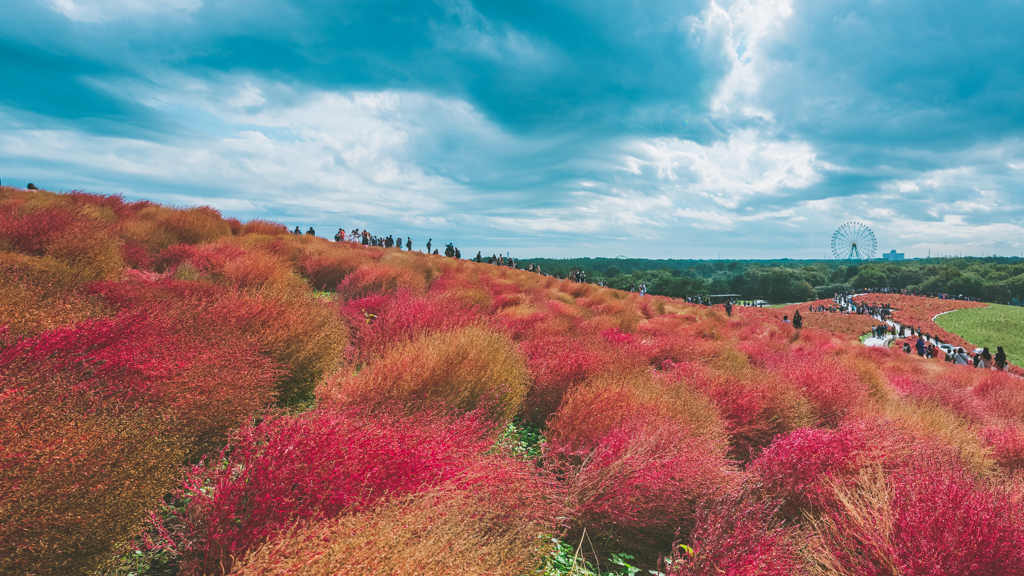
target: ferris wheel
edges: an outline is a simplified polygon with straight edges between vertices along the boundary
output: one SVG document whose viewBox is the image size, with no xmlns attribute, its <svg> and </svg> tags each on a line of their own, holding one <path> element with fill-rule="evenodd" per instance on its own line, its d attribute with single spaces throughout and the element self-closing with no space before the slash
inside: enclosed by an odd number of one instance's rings
<svg viewBox="0 0 1024 576">
<path fill-rule="evenodd" d="M 877 246 L 877 242 L 875 236 L 870 228 L 860 222 L 850 222 L 844 224 L 837 229 L 833 235 L 831 245 L 834 257 L 841 260 L 852 259 L 870 259 L 874 257 Z"/>
</svg>

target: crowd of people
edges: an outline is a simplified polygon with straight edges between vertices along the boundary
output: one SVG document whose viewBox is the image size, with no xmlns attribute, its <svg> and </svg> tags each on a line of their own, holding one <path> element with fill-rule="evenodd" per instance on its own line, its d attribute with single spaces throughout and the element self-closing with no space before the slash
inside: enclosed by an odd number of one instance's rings
<svg viewBox="0 0 1024 576">
<path fill-rule="evenodd" d="M 992 355 L 987 346 L 972 354 L 967 354 L 962 347 L 943 349 L 930 342 L 926 342 L 923 336 L 919 336 L 913 348 L 913 350 L 909 342 L 904 342 L 902 349 L 906 354 L 912 354 L 916 348 L 917 355 L 926 359 L 939 358 L 941 353 L 944 357 L 944 361 L 959 365 L 971 365 L 975 368 L 1008 371 L 1009 365 L 1003 346 L 997 347 L 996 355 Z"/>
<path fill-rule="evenodd" d="M 919 356 L 927 359 L 943 357 L 944 361 L 964 365 L 970 364 L 977 368 L 983 368 L 1007 371 L 1009 366 L 1003 347 L 998 347 L 994 357 L 986 347 L 969 354 L 961 347 L 955 348 L 942 342 L 940 336 L 923 333 L 918 327 L 908 327 L 891 320 L 892 310 L 888 303 L 881 304 L 860 302 L 853 302 L 851 293 L 835 294 L 836 305 L 824 310 L 823 304 L 817 307 L 818 311 L 835 311 L 870 315 L 884 323 L 872 327 L 872 335 L 882 340 L 888 336 L 895 338 L 918 337 L 912 349 L 910 342 L 904 342 L 902 348 L 905 353 L 910 354 L 916 351 Z M 905 290 L 885 289 L 864 291 L 873 294 L 899 294 L 944 299 L 975 301 L 964 296 L 938 293 L 919 293 Z"/>
<path fill-rule="evenodd" d="M 976 298 L 965 296 L 961 294 L 957 295 L 947 293 L 929 292 L 921 292 L 904 289 L 890 288 L 864 288 L 856 292 L 860 294 L 888 294 L 905 295 L 934 298 L 950 300 L 979 301 Z M 846 295 L 852 295 L 851 291 L 843 294 Z"/>
</svg>

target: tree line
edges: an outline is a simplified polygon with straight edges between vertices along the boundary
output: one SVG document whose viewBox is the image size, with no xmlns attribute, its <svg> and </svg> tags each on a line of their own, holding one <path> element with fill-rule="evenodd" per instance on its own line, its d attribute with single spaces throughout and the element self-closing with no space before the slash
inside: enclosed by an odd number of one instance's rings
<svg viewBox="0 0 1024 576">
<path fill-rule="evenodd" d="M 704 294 L 739 294 L 742 299 L 767 301 L 773 303 L 798 302 L 831 297 L 838 292 L 877 288 L 891 288 L 927 294 L 944 294 L 961 295 L 989 302 L 1004 303 L 1024 300 L 1024 259 L 1017 257 L 964 257 L 908 260 L 899 262 L 876 261 L 798 260 L 663 260 L 608 258 L 532 259 L 522 261 L 538 264 L 554 275 L 563 276 L 573 269 L 584 269 L 589 282 L 602 282 L 611 287 L 628 291 L 645 283 L 650 294 L 683 297 Z"/>
</svg>

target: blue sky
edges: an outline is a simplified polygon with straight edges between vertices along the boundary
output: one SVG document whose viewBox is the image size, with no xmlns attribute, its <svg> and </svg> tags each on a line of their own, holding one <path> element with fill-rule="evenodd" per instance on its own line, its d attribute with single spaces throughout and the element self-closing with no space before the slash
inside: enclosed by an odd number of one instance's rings
<svg viewBox="0 0 1024 576">
<path fill-rule="evenodd" d="M 1024 251 L 1024 8 L 1021 0 L 944 2 L 916 0 L 555 1 L 4 0 L 0 10 L 0 176 L 7 185 L 112 193 L 178 205 L 208 204 L 242 220 L 259 216 L 331 235 L 341 226 L 459 245 L 464 253 L 508 251 L 525 256 L 626 256 L 658 258 L 820 258 L 828 252 L 832 232 L 846 221 L 862 221 L 873 228 L 882 252 L 1021 255 Z"/>
</svg>

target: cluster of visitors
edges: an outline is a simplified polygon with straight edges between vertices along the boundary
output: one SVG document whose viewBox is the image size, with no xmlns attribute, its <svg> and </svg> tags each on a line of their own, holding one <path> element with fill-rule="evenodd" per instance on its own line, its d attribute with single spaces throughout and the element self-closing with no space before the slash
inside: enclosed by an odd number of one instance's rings
<svg viewBox="0 0 1024 576">
<path fill-rule="evenodd" d="M 979 299 L 960 294 L 956 295 L 947 293 L 933 292 L 921 292 L 904 289 L 890 288 L 864 288 L 857 291 L 858 294 L 892 294 L 907 295 L 940 299 L 971 301 L 976 301 Z M 844 291 L 843 295 L 849 296 L 854 293 Z"/>
<path fill-rule="evenodd" d="M 586 273 L 583 269 L 575 268 L 569 271 L 567 278 L 573 282 L 582 283 L 586 282 Z M 632 285 L 630 292 L 635 291 Z"/>
<path fill-rule="evenodd" d="M 830 305 L 818 304 L 820 305 L 808 304 L 808 312 L 819 312 L 849 314 L 868 315 L 883 321 L 892 316 L 892 309 L 888 303 L 879 304 L 875 303 L 856 302 L 852 300 L 852 295 L 848 294 L 840 294 L 836 293 L 833 299 L 834 304 Z"/>
<path fill-rule="evenodd" d="M 994 357 L 987 346 L 972 354 L 968 354 L 962 347 L 954 348 L 948 346 L 948 350 L 942 350 L 931 343 L 926 342 L 924 336 L 919 336 L 914 348 L 919 356 L 928 359 L 939 357 L 941 351 L 944 355 L 944 361 L 959 365 L 971 365 L 975 368 L 1008 371 L 1009 365 L 1003 346 L 998 347 Z M 903 344 L 903 352 L 909 354 L 913 352 L 908 341 Z"/>
<path fill-rule="evenodd" d="M 796 310 L 791 321 L 788 315 L 784 315 L 783 320 L 784 323 L 788 323 L 793 325 L 793 327 L 798 329 L 802 328 L 802 317 L 799 311 L 800 310 Z"/>
<path fill-rule="evenodd" d="M 396 247 L 401 250 L 403 244 L 403 238 L 399 236 L 397 239 L 390 235 L 383 237 L 377 236 L 364 229 L 361 232 L 357 229 L 353 229 L 351 233 L 346 237 L 344 229 L 340 229 L 335 236 L 335 240 L 339 242 L 348 240 L 353 242 L 360 243 L 365 246 L 372 246 L 386 248 L 391 248 Z M 407 237 L 404 243 L 407 250 L 411 251 L 413 242 L 411 237 Z"/>
<path fill-rule="evenodd" d="M 873 327 L 871 332 L 875 338 L 883 339 L 888 335 L 896 336 L 896 330 L 895 326 L 891 326 L 887 324 L 880 324 Z"/>
</svg>

